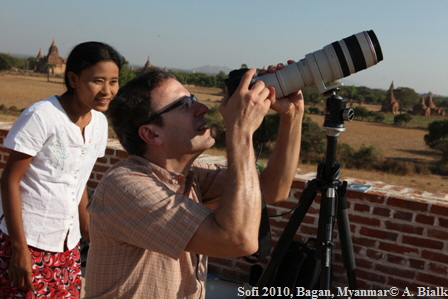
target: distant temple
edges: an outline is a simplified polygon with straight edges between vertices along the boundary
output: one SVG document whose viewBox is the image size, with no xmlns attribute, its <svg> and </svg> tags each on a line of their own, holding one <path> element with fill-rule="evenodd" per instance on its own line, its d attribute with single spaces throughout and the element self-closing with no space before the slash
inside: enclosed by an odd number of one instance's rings
<svg viewBox="0 0 448 299">
<path fill-rule="evenodd" d="M 381 109 L 381 112 L 390 113 L 396 114 L 399 113 L 399 104 L 397 100 L 395 99 L 393 89 L 394 91 L 394 86 L 393 81 L 387 93 L 386 99 L 383 101 Z"/>
<path fill-rule="evenodd" d="M 443 107 L 437 107 L 434 103 L 432 98 L 433 96 L 431 92 L 429 92 L 427 97 L 422 96 L 418 104 L 413 107 L 413 112 L 415 115 L 432 116 L 445 116 L 445 111 Z"/>
<path fill-rule="evenodd" d="M 145 64 L 143 68 L 143 70 L 144 70 L 148 69 L 152 67 L 152 65 L 150 61 L 150 57 L 148 56 L 147 62 Z"/>
<path fill-rule="evenodd" d="M 37 56 L 37 61 L 35 69 L 36 72 L 45 73 L 50 72 L 50 74 L 64 74 L 66 66 L 65 60 L 60 56 L 59 57 L 58 49 L 54 40 L 51 45 L 46 56 L 43 55 L 42 49 L 41 48 Z"/>
</svg>

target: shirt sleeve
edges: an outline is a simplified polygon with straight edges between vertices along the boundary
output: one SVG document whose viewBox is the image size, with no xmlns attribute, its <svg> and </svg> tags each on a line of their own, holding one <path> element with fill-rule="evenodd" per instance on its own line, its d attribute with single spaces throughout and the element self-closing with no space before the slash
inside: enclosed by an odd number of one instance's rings
<svg viewBox="0 0 448 299">
<path fill-rule="evenodd" d="M 13 150 L 32 156 L 34 156 L 41 150 L 46 139 L 46 132 L 44 124 L 32 105 L 31 107 L 26 109 L 19 117 L 12 127 L 4 141 L 4 146 Z"/>
<path fill-rule="evenodd" d="M 188 243 L 201 223 L 211 212 L 207 208 L 183 195 L 174 193 L 156 179 L 142 174 L 132 173 L 118 176 L 109 175 L 98 187 L 89 208 L 90 214 L 102 223 L 101 228 L 107 236 L 138 247 L 165 254 L 175 259 L 179 258 Z"/>
<path fill-rule="evenodd" d="M 213 209 L 217 204 L 222 195 L 226 181 L 227 169 L 226 167 L 215 164 L 209 164 L 195 161 L 193 165 L 196 175 L 197 185 L 200 186 L 201 193 L 202 199 L 202 203 L 206 206 Z"/>
<path fill-rule="evenodd" d="M 103 113 L 99 112 L 98 111 L 99 119 L 99 126 L 98 124 L 99 130 L 99 144 L 97 156 L 99 158 L 104 157 L 107 145 L 108 139 L 108 124 L 107 119 Z"/>
</svg>

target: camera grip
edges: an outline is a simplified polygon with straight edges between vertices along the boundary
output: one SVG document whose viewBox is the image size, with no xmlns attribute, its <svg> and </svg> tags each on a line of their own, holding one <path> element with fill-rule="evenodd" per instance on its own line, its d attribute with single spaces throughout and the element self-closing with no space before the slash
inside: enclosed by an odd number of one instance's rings
<svg viewBox="0 0 448 299">
<path fill-rule="evenodd" d="M 225 80 L 225 84 L 227 88 L 229 95 L 231 97 L 238 87 L 243 76 L 249 69 L 247 68 L 242 68 L 240 69 L 234 70 L 229 73 L 229 77 Z M 256 82 L 255 78 L 253 78 L 250 84 L 249 89 Z"/>
</svg>

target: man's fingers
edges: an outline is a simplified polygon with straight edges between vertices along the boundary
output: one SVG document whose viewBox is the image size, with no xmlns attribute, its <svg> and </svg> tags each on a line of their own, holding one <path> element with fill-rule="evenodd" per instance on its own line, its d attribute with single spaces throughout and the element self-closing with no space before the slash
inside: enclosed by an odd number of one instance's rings
<svg viewBox="0 0 448 299">
<path fill-rule="evenodd" d="M 252 82 L 252 79 L 255 74 L 255 69 L 251 68 L 244 74 L 238 87 L 238 89 L 247 88 L 248 90 L 251 80 Z"/>
</svg>

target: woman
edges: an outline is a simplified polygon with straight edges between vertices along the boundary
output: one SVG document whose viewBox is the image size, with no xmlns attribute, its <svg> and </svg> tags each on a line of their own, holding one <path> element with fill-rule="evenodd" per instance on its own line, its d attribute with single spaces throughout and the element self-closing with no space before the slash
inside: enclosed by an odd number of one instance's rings
<svg viewBox="0 0 448 299">
<path fill-rule="evenodd" d="M 104 114 L 118 89 L 118 82 L 122 59 L 121 55 L 109 45 L 97 42 L 86 42 L 76 46 L 68 56 L 65 74 L 65 83 L 67 90 L 62 96 L 55 96 L 32 105 L 24 111 L 13 126 L 3 144 L 11 150 L 1 181 L 1 197 L 2 203 L 0 231 L 0 298 L 42 298 L 49 295 L 67 298 L 79 298 L 81 289 L 81 275 L 79 241 L 82 235 L 88 242 L 88 215 L 85 209 L 88 200 L 86 183 L 97 158 L 104 156 L 107 139 L 107 121 Z"/>
</svg>

